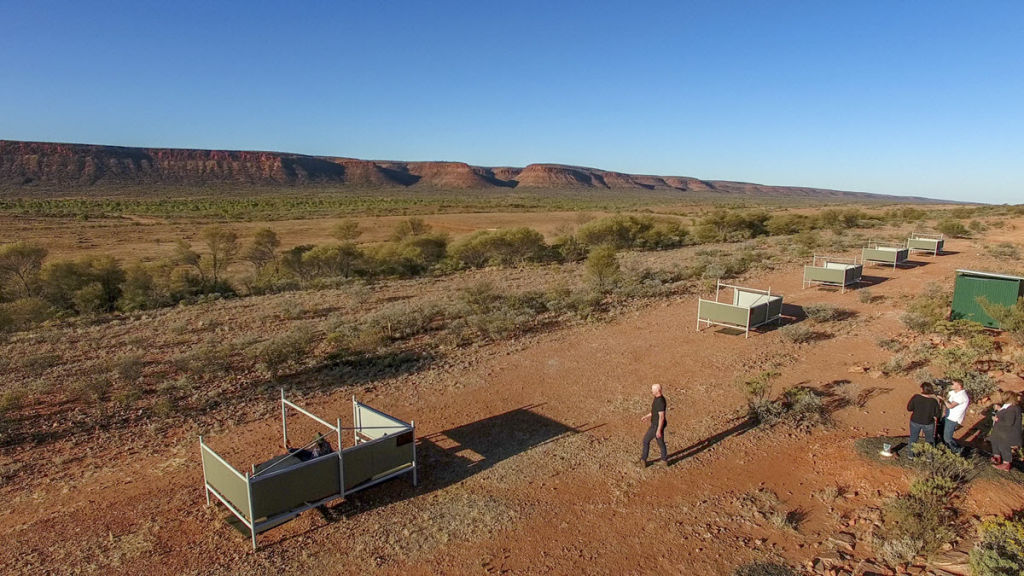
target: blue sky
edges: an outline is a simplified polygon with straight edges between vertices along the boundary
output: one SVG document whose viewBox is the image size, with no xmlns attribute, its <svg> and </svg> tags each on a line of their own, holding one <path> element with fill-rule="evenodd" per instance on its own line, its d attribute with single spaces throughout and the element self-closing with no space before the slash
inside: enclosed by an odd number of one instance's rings
<svg viewBox="0 0 1024 576">
<path fill-rule="evenodd" d="M 1024 202 L 1024 2 L 863 1 L 535 2 L 349 0 L 293 2 L 31 2 L 0 0 L 0 138 L 135 146 L 270 150 L 374 159 L 459 161 L 488 166 L 554 162 L 631 172 L 997 202 Z"/>
</svg>

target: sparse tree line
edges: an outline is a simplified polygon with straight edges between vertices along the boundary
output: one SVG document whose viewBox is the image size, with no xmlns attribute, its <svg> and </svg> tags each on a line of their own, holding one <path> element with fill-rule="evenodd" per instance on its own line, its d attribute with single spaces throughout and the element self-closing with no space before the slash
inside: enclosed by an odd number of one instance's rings
<svg viewBox="0 0 1024 576">
<path fill-rule="evenodd" d="M 677 218 L 618 214 L 583 223 L 575 232 L 562 234 L 549 244 L 539 231 L 525 227 L 479 231 L 454 241 L 419 218 L 409 218 L 399 223 L 385 243 L 357 244 L 361 231 L 355 221 L 340 221 L 331 232 L 336 241 L 320 245 L 306 244 L 283 249 L 276 233 L 270 228 L 259 229 L 248 244 L 243 244 L 235 232 L 218 224 L 205 227 L 198 235 L 202 250 L 183 240 L 178 242 L 171 257 L 152 263 L 135 262 L 124 265 L 110 256 L 88 256 L 76 259 L 52 260 L 43 246 L 25 241 L 0 246 L 0 332 L 20 330 L 54 317 L 152 309 L 214 297 L 281 292 L 330 285 L 340 279 L 406 278 L 490 266 L 516 266 L 528 263 L 561 263 L 581 261 L 591 256 L 586 269 L 598 287 L 606 290 L 619 275 L 614 253 L 618 250 L 663 250 L 690 244 L 739 241 L 763 236 L 809 234 L 823 228 L 838 233 L 851 228 L 875 226 L 892 219 L 907 220 L 923 219 L 930 213 L 913 207 L 900 207 L 874 217 L 856 208 L 829 208 L 813 214 L 718 208 L 692 220 L 688 228 Z M 228 268 L 235 272 L 229 279 Z"/>
</svg>

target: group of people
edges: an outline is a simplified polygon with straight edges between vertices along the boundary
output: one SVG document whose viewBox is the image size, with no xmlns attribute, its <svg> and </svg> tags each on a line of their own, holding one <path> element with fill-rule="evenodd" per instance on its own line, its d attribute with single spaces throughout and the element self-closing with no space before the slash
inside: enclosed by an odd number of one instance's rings
<svg viewBox="0 0 1024 576">
<path fill-rule="evenodd" d="M 941 440 L 953 453 L 962 454 L 963 447 L 954 439 L 954 434 L 962 425 L 971 401 L 961 381 L 953 380 L 945 399 L 936 394 L 933 384 L 929 382 L 922 383 L 920 393 L 914 395 L 908 402 L 907 411 L 911 413 L 910 422 L 910 436 L 908 444 L 909 459 L 914 460 L 913 446 L 922 437 L 928 444 L 934 444 L 941 426 Z M 1014 449 L 1022 447 L 1021 407 L 1016 394 L 998 390 L 990 396 L 993 409 L 991 433 L 989 437 L 992 447 L 992 465 L 1001 470 L 1010 471 Z"/>
</svg>

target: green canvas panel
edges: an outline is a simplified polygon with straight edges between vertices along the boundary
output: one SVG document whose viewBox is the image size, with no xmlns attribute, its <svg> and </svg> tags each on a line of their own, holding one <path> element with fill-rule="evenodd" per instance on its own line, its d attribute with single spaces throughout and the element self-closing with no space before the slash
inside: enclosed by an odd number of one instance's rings
<svg viewBox="0 0 1024 576">
<path fill-rule="evenodd" d="M 895 250 L 884 250 L 868 248 L 864 248 L 862 252 L 862 260 L 869 261 L 891 263 L 899 263 L 907 258 L 907 249 Z"/>
<path fill-rule="evenodd" d="M 335 452 L 298 467 L 264 477 L 258 477 L 252 480 L 252 492 L 254 515 L 257 519 L 271 517 L 297 508 L 306 503 L 315 502 L 331 496 L 340 494 L 340 472 L 338 459 Z"/>
<path fill-rule="evenodd" d="M 958 274 L 956 278 L 952 306 L 951 319 L 971 319 L 991 328 L 999 328 L 998 322 L 986 313 L 978 302 L 979 298 L 984 298 L 991 303 L 1006 306 L 1013 306 L 1021 295 L 1022 281 L 1002 278 L 995 278 L 983 277 L 965 274 Z"/>
<path fill-rule="evenodd" d="M 860 281 L 862 277 L 863 271 L 863 266 L 859 264 L 846 269 L 846 280 L 845 285 L 849 285 Z"/>
<path fill-rule="evenodd" d="M 809 283 L 809 281 L 830 283 L 835 284 L 839 284 L 843 283 L 846 276 L 846 270 L 838 269 L 832 269 L 810 266 L 805 266 L 804 271 L 804 281 Z"/>
<path fill-rule="evenodd" d="M 768 309 L 769 307 L 767 302 L 750 307 L 749 327 L 757 326 L 766 323 L 768 316 Z"/>
<path fill-rule="evenodd" d="M 742 327 L 747 327 L 748 309 L 744 307 L 739 307 L 728 304 L 704 300 L 699 301 L 698 318 L 700 319 Z"/>
<path fill-rule="evenodd" d="M 399 445 L 400 436 L 396 436 L 373 444 L 362 444 L 345 450 L 343 454 L 345 469 L 345 489 L 350 490 L 393 470 L 413 464 L 414 454 L 414 444 L 410 442 L 404 442 Z"/>
<path fill-rule="evenodd" d="M 211 449 L 202 445 L 202 462 L 207 484 L 211 486 L 248 520 L 252 519 L 249 507 L 247 484 L 234 470 L 219 460 Z"/>
<path fill-rule="evenodd" d="M 380 413 L 360 404 L 356 404 L 356 411 L 357 417 L 356 421 L 358 426 L 366 427 L 367 428 L 359 431 L 366 439 L 375 439 L 383 437 L 390 434 L 396 434 L 408 426 L 404 422 Z"/>
<path fill-rule="evenodd" d="M 908 240 L 908 248 L 932 251 L 940 250 L 943 242 L 944 241 L 936 239 L 912 238 Z"/>
</svg>

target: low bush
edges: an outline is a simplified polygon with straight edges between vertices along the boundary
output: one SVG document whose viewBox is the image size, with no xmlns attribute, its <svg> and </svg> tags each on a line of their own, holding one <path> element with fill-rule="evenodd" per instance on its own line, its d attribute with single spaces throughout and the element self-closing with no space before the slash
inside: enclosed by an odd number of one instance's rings
<svg viewBox="0 0 1024 576">
<path fill-rule="evenodd" d="M 937 324 L 945 320 L 950 304 L 951 296 L 936 284 L 932 283 L 925 287 L 925 291 L 914 299 L 908 306 L 906 311 L 900 318 L 902 322 L 912 330 L 922 333 L 928 333 L 933 332 Z"/>
<path fill-rule="evenodd" d="M 585 269 L 587 281 L 599 292 L 609 291 L 616 286 L 621 277 L 621 270 L 616 255 L 616 248 L 609 243 L 592 247 L 586 261 Z"/>
<path fill-rule="evenodd" d="M 112 362 L 111 369 L 120 379 L 126 382 L 133 382 L 141 378 L 144 365 L 143 354 L 128 354 L 118 358 Z"/>
<path fill-rule="evenodd" d="M 778 330 L 780 334 L 786 341 L 799 344 L 812 341 L 818 337 L 818 333 L 814 331 L 811 327 L 801 323 L 797 323 L 784 326 Z"/>
<path fill-rule="evenodd" d="M 54 312 L 51 306 L 40 298 L 31 297 L 29 298 L 21 298 L 12 302 L 0 303 L 0 333 L 18 331 L 23 330 L 52 318 Z"/>
<path fill-rule="evenodd" d="M 549 251 L 542 234 L 530 228 L 521 227 L 492 231 L 484 230 L 476 232 L 460 240 L 452 245 L 449 253 L 452 259 L 463 267 L 478 268 L 490 265 L 500 265 L 504 266 L 519 265 L 527 262 L 544 260 L 547 256 Z"/>
<path fill-rule="evenodd" d="M 875 296 L 873 292 L 869 289 L 862 289 L 857 291 L 857 295 L 859 302 L 867 304 L 873 302 Z"/>
<path fill-rule="evenodd" d="M 986 246 L 986 251 L 992 256 L 1000 259 L 1009 260 L 1019 260 L 1021 255 L 1018 247 L 1016 244 L 1009 242 L 1003 242 L 994 245 Z"/>
<path fill-rule="evenodd" d="M 684 245 L 687 240 L 687 231 L 676 219 L 657 219 L 652 216 L 622 215 L 614 215 L 589 222 L 580 227 L 576 234 L 578 241 L 585 246 L 610 245 L 617 249 L 643 249 L 652 250 L 672 248 Z"/>
<path fill-rule="evenodd" d="M 909 494 L 904 494 L 890 499 L 884 504 L 882 512 L 882 526 L 877 532 L 877 541 L 875 547 L 880 557 L 892 566 L 909 562 L 917 555 L 929 556 L 954 539 L 957 511 L 932 498 Z"/>
<path fill-rule="evenodd" d="M 804 432 L 808 432 L 817 427 L 828 425 L 831 421 L 830 416 L 822 401 L 820 394 L 815 390 L 805 387 L 794 387 L 785 391 L 783 396 L 785 401 L 785 419 L 795 428 Z"/>
<path fill-rule="evenodd" d="M 286 367 L 302 363 L 313 344 L 313 333 L 306 325 L 300 325 L 286 334 L 272 338 L 252 352 L 253 359 L 275 379 Z"/>
<path fill-rule="evenodd" d="M 846 309 L 827 304 L 808 304 L 803 309 L 807 317 L 818 322 L 824 322 L 844 319 L 850 316 L 851 312 Z"/>
<path fill-rule="evenodd" d="M 959 486 L 964 484 L 976 477 L 979 471 L 975 463 L 971 460 L 955 454 L 943 445 L 933 445 L 923 442 L 918 442 L 913 445 L 915 460 L 921 463 L 920 468 L 926 473 L 926 479 L 941 478 Z"/>
<path fill-rule="evenodd" d="M 1007 332 L 1019 343 L 1024 344 L 1024 299 L 1019 299 L 1014 306 L 1004 306 L 993 304 L 983 300 L 980 303 L 984 311 L 990 316 L 998 322 L 1001 329 Z"/>
<path fill-rule="evenodd" d="M 970 231 L 961 221 L 950 218 L 940 220 L 936 226 L 936 230 L 947 236 L 957 238 L 965 238 L 970 236 Z"/>
<path fill-rule="evenodd" d="M 983 522 L 979 530 L 980 539 L 970 553 L 970 565 L 973 573 L 977 576 L 1018 576 L 1024 573 L 1024 515 L 1017 513 L 1010 519 L 990 519 Z"/>
</svg>

